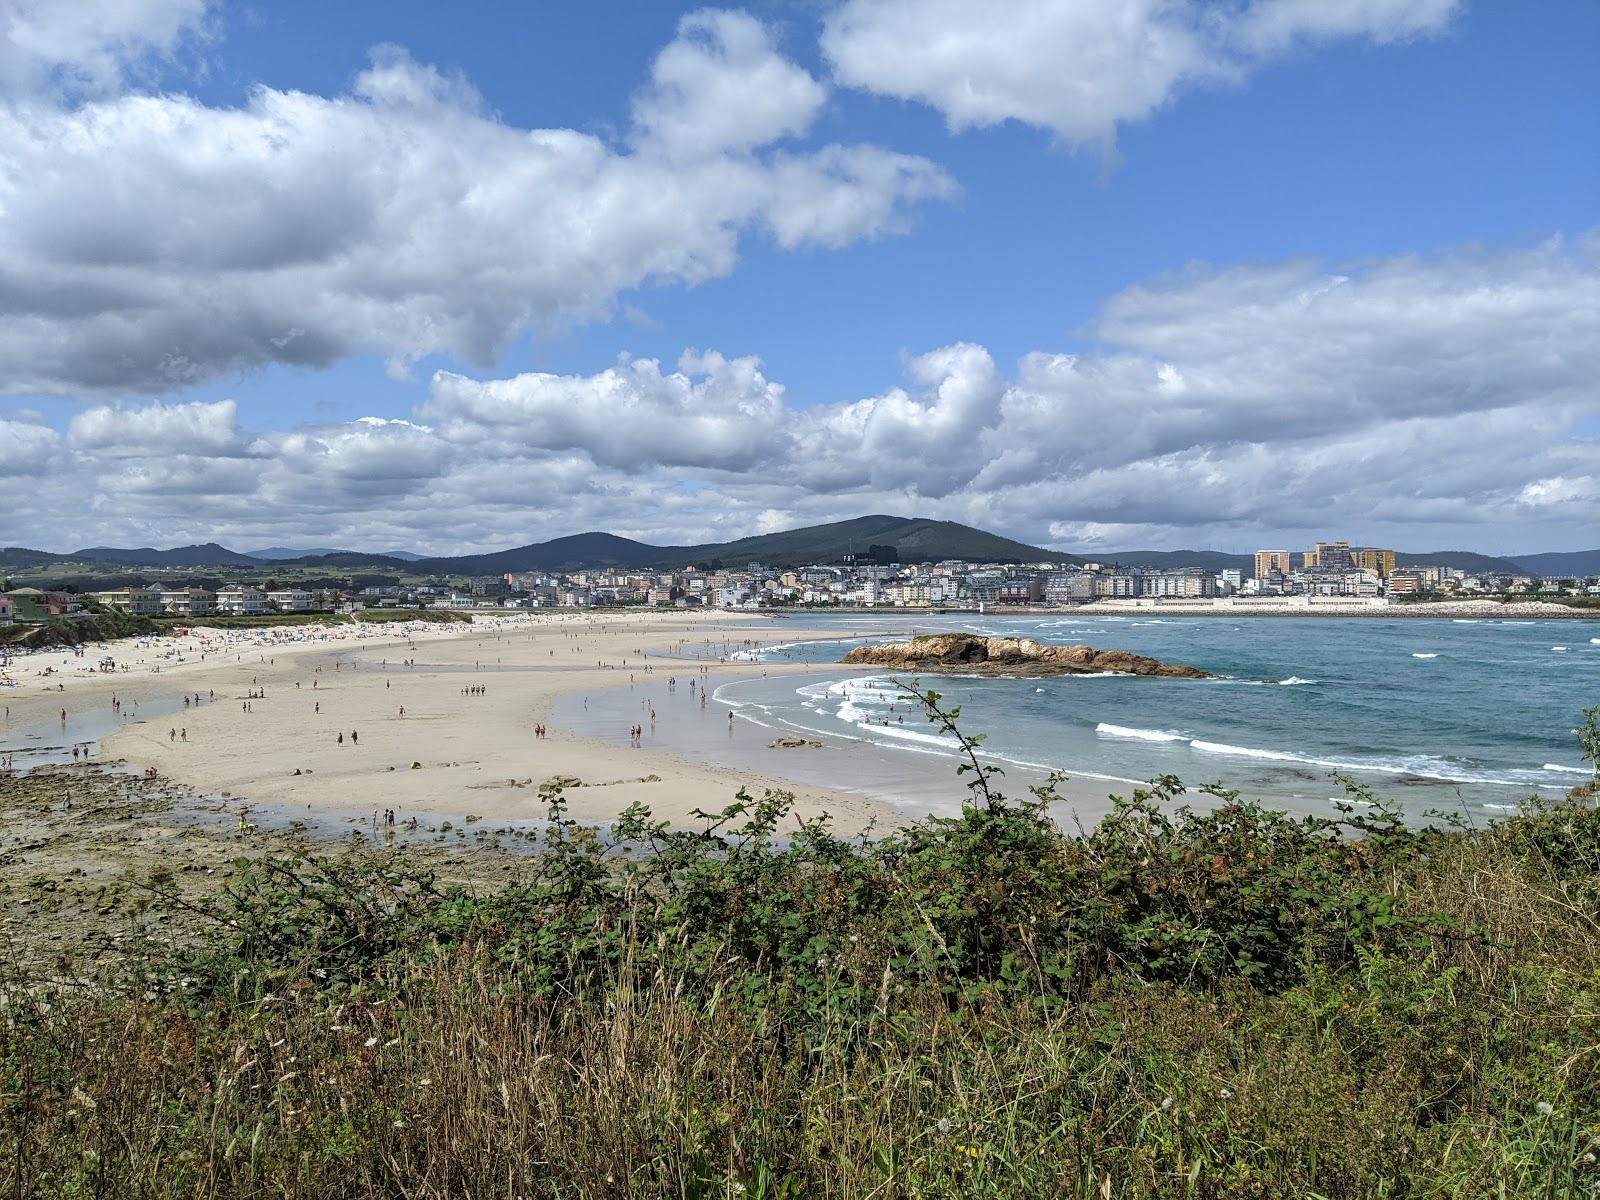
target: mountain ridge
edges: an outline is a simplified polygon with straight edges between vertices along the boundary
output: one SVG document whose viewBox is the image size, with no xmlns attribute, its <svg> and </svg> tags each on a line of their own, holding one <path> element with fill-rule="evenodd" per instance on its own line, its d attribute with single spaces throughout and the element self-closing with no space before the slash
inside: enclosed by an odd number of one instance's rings
<svg viewBox="0 0 1600 1200">
<path fill-rule="evenodd" d="M 165 549 L 94 546 L 63 554 L 13 546 L 0 549 L 0 562 L 12 568 L 45 567 L 55 563 L 82 562 L 165 568 L 190 567 L 378 569 L 429 575 L 482 575 L 589 568 L 645 569 L 715 563 L 735 567 L 758 560 L 774 567 L 835 562 L 852 553 L 864 556 L 886 547 L 901 561 L 1047 562 L 1070 565 L 1093 561 L 1148 568 L 1196 566 L 1216 571 L 1232 568 L 1253 575 L 1254 555 L 1207 550 L 1131 550 L 1079 553 L 1048 550 L 955 522 L 876 514 L 721 542 L 659 546 L 596 530 L 481 554 L 430 557 L 403 550 L 383 553 L 274 547 L 245 554 L 212 542 Z M 1482 574 L 1589 575 L 1600 571 L 1600 549 L 1512 556 L 1495 556 L 1460 550 L 1397 553 L 1401 567 L 1442 565 Z"/>
</svg>

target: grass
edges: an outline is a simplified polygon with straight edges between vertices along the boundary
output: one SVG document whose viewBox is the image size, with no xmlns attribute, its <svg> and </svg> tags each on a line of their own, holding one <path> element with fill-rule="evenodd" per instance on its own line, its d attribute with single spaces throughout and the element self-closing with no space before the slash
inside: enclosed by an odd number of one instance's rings
<svg viewBox="0 0 1600 1200">
<path fill-rule="evenodd" d="M 21 1196 L 1084 1197 L 1571 1197 L 1595 1194 L 1600 1143 L 1600 813 L 1577 801 L 1538 806 L 1486 828 L 1412 827 L 1358 788 L 1338 819 L 1290 818 L 1215 792 L 1206 811 L 1190 809 L 1172 779 L 1136 793 L 1096 827 L 1068 836 L 1045 817 L 1050 789 L 1012 800 L 973 754 L 964 813 L 865 842 L 836 839 L 823 822 L 794 823 L 785 796 L 742 797 L 688 829 L 670 829 L 636 807 L 605 836 L 572 822 L 555 792 L 541 853 L 514 885 L 473 893 L 381 851 L 242 861 L 221 902 L 194 910 L 165 874 L 149 881 L 151 914 L 197 918 L 203 936 L 177 945 L 152 921 L 130 929 L 127 954 L 68 984 L 12 979 L 0 1026 L 0 1194 Z M 943 729 L 960 727 L 927 697 Z"/>
</svg>

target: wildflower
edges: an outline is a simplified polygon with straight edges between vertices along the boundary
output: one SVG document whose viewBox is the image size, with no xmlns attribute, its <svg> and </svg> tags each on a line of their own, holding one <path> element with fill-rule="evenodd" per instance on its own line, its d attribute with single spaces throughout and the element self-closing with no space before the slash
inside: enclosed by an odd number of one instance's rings
<svg viewBox="0 0 1600 1200">
<path fill-rule="evenodd" d="M 377 1044 L 379 1039 L 375 1036 L 367 1038 L 364 1044 L 366 1048 L 372 1048 Z"/>
<path fill-rule="evenodd" d="M 947 1135 L 951 1132 L 952 1124 L 948 1118 L 940 1117 L 936 1123 L 937 1132 L 942 1135 Z"/>
<path fill-rule="evenodd" d="M 1163 1112 L 1168 1111 L 1173 1107 L 1174 1101 L 1172 1097 L 1168 1096 L 1161 1101 L 1160 1108 Z"/>
<path fill-rule="evenodd" d="M 1541 1116 L 1548 1117 L 1552 1116 L 1554 1112 L 1553 1105 L 1547 1101 L 1540 1100 L 1535 1106 L 1536 1110 Z"/>
<path fill-rule="evenodd" d="M 828 961 L 827 955 L 817 955 L 816 964 L 819 969 L 826 968 Z"/>
<path fill-rule="evenodd" d="M 1221 1099 L 1226 1100 L 1230 1100 L 1233 1096 L 1233 1091 L 1225 1087 L 1218 1090 Z"/>
<path fill-rule="evenodd" d="M 1581 1162 L 1587 1165 L 1594 1165 L 1597 1161 L 1596 1153 L 1590 1152 L 1582 1156 Z"/>
<path fill-rule="evenodd" d="M 958 1153 L 962 1153 L 970 1157 L 975 1158 L 980 1156 L 980 1149 L 976 1146 L 964 1144 L 958 1144 L 954 1147 Z"/>
</svg>

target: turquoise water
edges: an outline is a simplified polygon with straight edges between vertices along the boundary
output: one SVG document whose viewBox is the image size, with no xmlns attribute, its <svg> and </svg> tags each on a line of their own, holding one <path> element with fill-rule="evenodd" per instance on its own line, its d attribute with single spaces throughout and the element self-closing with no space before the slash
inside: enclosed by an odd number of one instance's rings
<svg viewBox="0 0 1600 1200">
<path fill-rule="evenodd" d="M 1313 809 L 1343 795 L 1333 773 L 1343 773 L 1415 811 L 1430 807 L 1507 811 L 1533 793 L 1554 797 L 1589 775 L 1573 732 L 1583 707 L 1600 703 L 1600 622 L 1313 618 L 1074 617 L 931 616 L 905 621 L 905 632 L 966 631 L 1117 649 L 1194 665 L 1230 678 L 1194 681 L 1107 676 L 1042 679 L 931 677 L 927 681 L 963 711 L 963 729 L 988 734 L 986 750 L 998 760 L 1087 778 L 1134 782 L 1174 773 L 1192 787 L 1209 781 Z M 885 640 L 883 617 L 794 617 L 784 625 L 798 633 L 828 630 L 839 640 L 782 645 L 750 653 L 753 659 L 820 664 L 817 676 L 755 678 L 721 686 L 713 698 L 760 724 L 870 741 L 911 754 L 952 755 L 955 746 L 932 730 L 886 675 L 827 670 L 852 644 Z"/>
</svg>

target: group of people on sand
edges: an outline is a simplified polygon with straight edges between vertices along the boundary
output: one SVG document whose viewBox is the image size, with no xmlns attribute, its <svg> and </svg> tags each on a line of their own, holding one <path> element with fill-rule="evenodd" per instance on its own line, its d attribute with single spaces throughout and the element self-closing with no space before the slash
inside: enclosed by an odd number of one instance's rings
<svg viewBox="0 0 1600 1200">
<path fill-rule="evenodd" d="M 487 690 L 485 685 L 470 685 L 461 689 L 462 696 L 478 696 L 485 695 Z"/>
<path fill-rule="evenodd" d="M 541 723 L 535 723 L 533 727 L 535 739 L 545 739 L 547 731 L 545 726 Z"/>
<path fill-rule="evenodd" d="M 174 727 L 169 729 L 169 744 L 179 740 L 187 743 L 187 731 L 185 727 L 180 730 Z"/>
<path fill-rule="evenodd" d="M 358 733 L 352 730 L 348 737 L 353 745 L 358 744 Z M 337 740 L 336 744 L 343 745 L 345 740 L 345 735 L 342 731 L 337 734 Z"/>
</svg>

